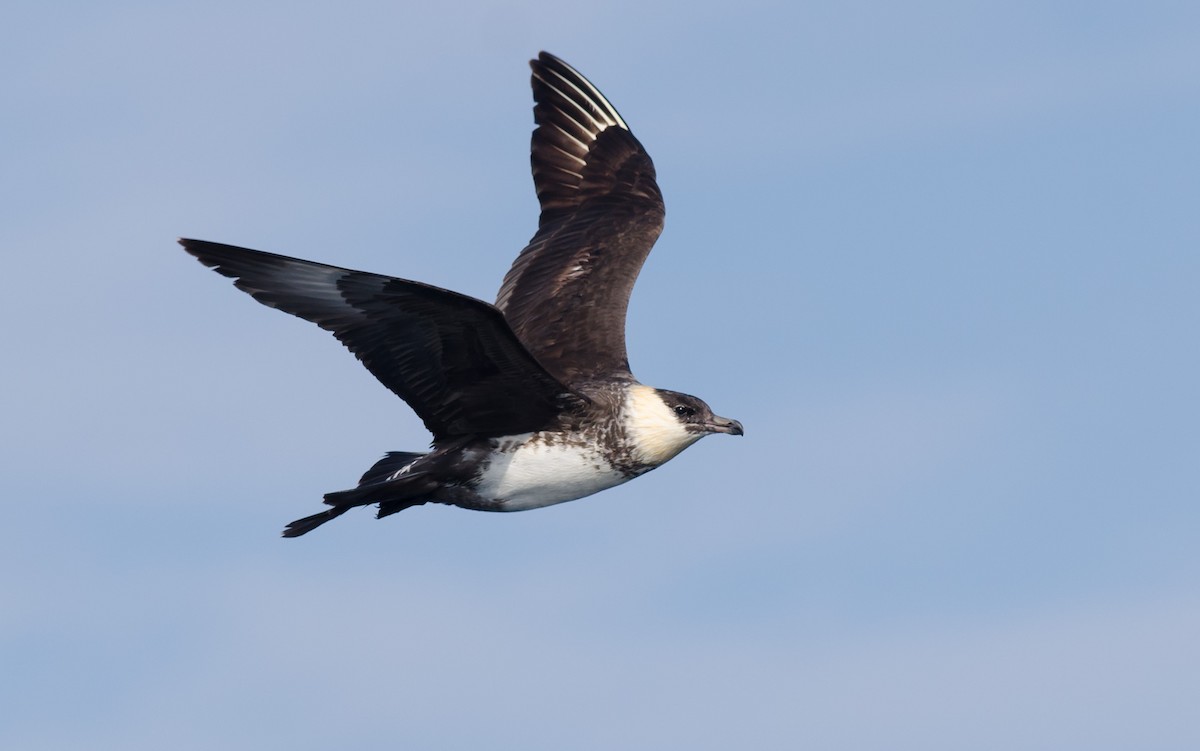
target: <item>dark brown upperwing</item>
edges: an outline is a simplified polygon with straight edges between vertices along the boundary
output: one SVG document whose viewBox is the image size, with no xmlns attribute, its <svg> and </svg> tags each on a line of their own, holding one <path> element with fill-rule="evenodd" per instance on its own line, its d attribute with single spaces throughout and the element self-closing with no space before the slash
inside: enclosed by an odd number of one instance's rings
<svg viewBox="0 0 1200 751">
<path fill-rule="evenodd" d="M 552 424 L 559 411 L 579 398 L 545 371 L 517 340 L 500 311 L 487 303 L 442 289 L 406 280 L 330 266 L 248 249 L 183 238 L 180 243 L 204 264 L 235 280 L 235 285 L 264 304 L 308 320 L 333 333 L 381 383 L 409 403 L 437 440 L 466 435 L 506 435 L 538 430 Z"/>
<path fill-rule="evenodd" d="M 631 378 L 625 346 L 625 317 L 630 295 L 640 269 L 662 229 L 665 212 L 652 161 L 614 107 L 589 81 L 561 60 L 543 51 L 531 64 L 535 122 L 531 158 L 534 181 L 541 208 L 539 229 L 505 276 L 496 303 L 521 342 L 551 374 L 567 385 L 596 378 Z"/>
</svg>

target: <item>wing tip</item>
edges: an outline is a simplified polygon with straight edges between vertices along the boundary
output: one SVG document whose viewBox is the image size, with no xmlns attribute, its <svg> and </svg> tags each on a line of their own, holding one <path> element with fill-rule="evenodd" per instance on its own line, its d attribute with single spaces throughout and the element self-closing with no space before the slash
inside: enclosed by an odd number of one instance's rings
<svg viewBox="0 0 1200 751">
<path fill-rule="evenodd" d="M 592 82 L 583 74 L 561 58 L 542 49 L 536 58 L 529 61 L 535 78 L 541 78 L 543 73 L 552 74 L 576 89 L 583 100 L 605 118 L 613 121 L 604 124 L 599 130 L 603 130 L 605 126 L 615 126 L 627 131 L 632 131 L 616 108 Z M 553 87 L 552 83 L 543 79 L 546 86 Z M 569 101 L 573 99 L 570 95 L 561 94 Z"/>
<path fill-rule="evenodd" d="M 538 51 L 537 57 L 529 61 L 531 68 L 535 68 L 540 64 L 544 65 L 545 64 L 561 63 L 565 65 L 561 58 L 545 50 Z"/>
<path fill-rule="evenodd" d="M 191 255 L 204 265 L 226 276 L 235 277 L 239 275 L 230 271 L 225 268 L 234 257 L 230 254 L 234 251 L 241 251 L 245 253 L 257 253 L 257 252 L 213 242 L 180 237 L 177 241 L 187 253 Z"/>
</svg>

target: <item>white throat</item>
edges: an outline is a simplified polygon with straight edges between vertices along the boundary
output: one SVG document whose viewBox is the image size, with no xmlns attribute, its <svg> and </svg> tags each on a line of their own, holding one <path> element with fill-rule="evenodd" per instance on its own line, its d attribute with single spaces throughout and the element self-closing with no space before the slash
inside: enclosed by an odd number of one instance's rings
<svg viewBox="0 0 1200 751">
<path fill-rule="evenodd" d="M 653 388 L 638 383 L 627 389 L 623 409 L 623 423 L 635 457 L 638 461 L 655 466 L 665 463 L 702 437 L 703 433 L 688 431 Z"/>
</svg>

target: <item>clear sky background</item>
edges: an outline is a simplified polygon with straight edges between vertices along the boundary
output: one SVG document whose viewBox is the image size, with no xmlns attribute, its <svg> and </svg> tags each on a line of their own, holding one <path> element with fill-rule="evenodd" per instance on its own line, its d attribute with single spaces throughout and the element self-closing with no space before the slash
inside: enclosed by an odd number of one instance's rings
<svg viewBox="0 0 1200 751">
<path fill-rule="evenodd" d="M 4 749 L 975 749 L 1198 749 L 1200 742 L 1200 5 L 1183 2 L 627 2 L 51 3 L 16 0 L 0 11 L 0 246 L 4 259 L 0 453 L 5 499 L 0 539 L 0 744 Z M 321 493 L 350 486 L 384 450 L 421 450 L 429 438 L 414 415 L 317 327 L 260 306 L 175 246 L 177 235 L 221 241 L 434 283 L 489 300 L 537 221 L 527 155 L 532 118 L 526 61 L 544 47 L 578 67 L 611 98 L 655 159 L 668 207 L 667 229 L 635 289 L 628 332 L 633 371 L 647 384 L 694 393 L 747 426 L 745 438 L 711 437 L 639 481 L 573 504 L 505 516 L 427 505 L 381 522 L 355 512 L 300 540 L 278 539 L 283 523 L 319 510 Z"/>
</svg>

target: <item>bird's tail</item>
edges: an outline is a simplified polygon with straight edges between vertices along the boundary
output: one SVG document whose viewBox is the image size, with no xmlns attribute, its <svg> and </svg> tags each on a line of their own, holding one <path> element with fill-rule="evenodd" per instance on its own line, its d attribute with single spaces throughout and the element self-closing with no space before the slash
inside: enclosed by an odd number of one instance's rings
<svg viewBox="0 0 1200 751">
<path fill-rule="evenodd" d="M 324 496 L 324 502 L 332 508 L 289 523 L 282 534 L 285 538 L 298 537 L 339 516 L 353 507 L 379 503 L 378 518 L 427 502 L 426 496 L 437 488 L 438 484 L 428 472 L 415 467 L 400 473 L 426 454 L 407 452 L 390 452 L 364 473 L 357 488 L 329 493 Z"/>
<path fill-rule="evenodd" d="M 427 455 L 426 454 L 413 452 L 389 452 L 363 474 L 359 481 L 359 486 L 375 483 L 393 478 L 397 473 L 413 464 L 417 460 Z"/>
<path fill-rule="evenodd" d="M 281 535 L 286 538 L 298 537 L 339 516 L 354 506 L 338 506 L 316 514 L 296 520 L 288 524 Z"/>
</svg>

